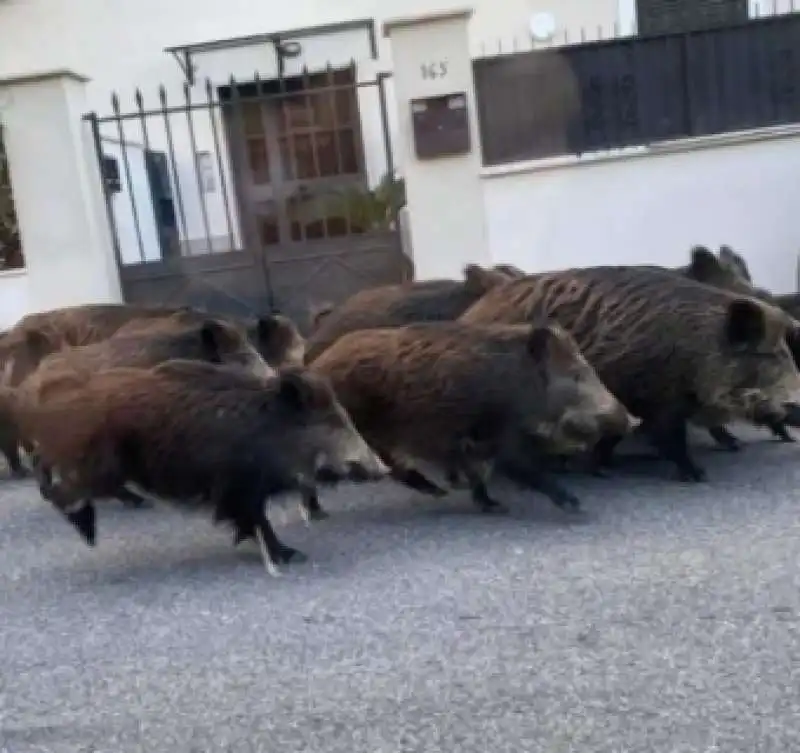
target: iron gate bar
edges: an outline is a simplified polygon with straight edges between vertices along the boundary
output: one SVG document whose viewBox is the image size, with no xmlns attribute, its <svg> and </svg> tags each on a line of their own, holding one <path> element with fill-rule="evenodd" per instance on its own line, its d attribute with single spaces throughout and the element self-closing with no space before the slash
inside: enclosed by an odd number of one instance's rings
<svg viewBox="0 0 800 753">
<path fill-rule="evenodd" d="M 359 82 L 354 60 L 348 65 L 311 70 L 306 67 L 296 76 L 265 80 L 256 73 L 248 82 L 232 78 L 218 86 L 207 77 L 197 92 L 184 82 L 182 103 L 169 102 L 166 87 L 157 87 L 157 106 L 150 105 L 140 88 L 134 89 L 132 110 L 123 111 L 118 93 L 112 93 L 110 115 L 88 114 L 98 160 L 103 160 L 103 129 L 108 126 L 117 134 L 128 196 L 115 203 L 103 184 L 104 197 L 126 301 L 149 303 L 177 302 L 211 309 L 284 310 L 303 328 L 309 308 L 322 301 L 333 303 L 369 285 L 405 280 L 411 262 L 402 252 L 396 215 L 394 168 L 385 82 L 392 74 L 380 73 Z M 376 153 L 365 154 L 359 92 L 377 88 L 377 100 L 370 99 L 370 116 L 384 130 Z M 198 154 L 213 147 L 217 154 L 203 167 L 215 172 L 219 188 L 206 186 Z M 370 180 L 382 147 L 386 179 L 373 186 Z M 126 224 L 114 211 L 131 207 Z M 195 118 L 198 110 L 207 113 L 209 124 Z M 149 203 L 156 224 L 150 229 Z M 248 183 L 258 175 L 262 186 Z M 140 139 L 130 129 L 142 129 Z"/>
</svg>

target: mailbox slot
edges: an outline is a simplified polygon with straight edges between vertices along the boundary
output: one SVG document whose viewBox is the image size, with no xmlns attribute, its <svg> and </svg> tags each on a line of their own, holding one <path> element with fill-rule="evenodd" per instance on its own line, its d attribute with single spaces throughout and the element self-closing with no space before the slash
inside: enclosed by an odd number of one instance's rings
<svg viewBox="0 0 800 753">
<path fill-rule="evenodd" d="M 427 159 L 469 153 L 471 145 L 466 92 L 458 92 L 445 95 L 415 99 L 411 101 L 412 128 L 416 154 L 419 159 Z"/>
</svg>

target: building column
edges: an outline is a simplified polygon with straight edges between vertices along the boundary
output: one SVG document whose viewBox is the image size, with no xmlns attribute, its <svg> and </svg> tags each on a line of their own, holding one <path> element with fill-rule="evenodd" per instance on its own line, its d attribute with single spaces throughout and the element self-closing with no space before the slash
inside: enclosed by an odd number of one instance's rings
<svg viewBox="0 0 800 753">
<path fill-rule="evenodd" d="M 484 200 L 480 172 L 482 165 L 472 64 L 468 36 L 468 25 L 473 9 L 462 9 L 389 20 L 384 23 L 384 35 L 390 39 L 393 67 L 393 87 L 397 101 L 402 173 L 405 180 L 409 224 L 416 278 L 422 280 L 444 277 L 460 278 L 467 263 L 490 264 Z M 415 143 L 413 121 L 415 112 L 419 121 L 425 118 L 444 123 L 434 137 L 423 137 L 425 144 Z M 447 143 L 453 152 L 444 156 L 434 156 L 434 142 Z M 435 109 L 442 104 L 427 98 L 446 97 L 445 105 L 438 116 Z M 458 123 L 458 111 L 466 115 L 467 134 Z M 417 152 L 422 146 L 422 158 Z"/>
<path fill-rule="evenodd" d="M 0 79 L 0 115 L 28 281 L 29 312 L 85 303 L 120 302 L 122 298 L 119 278 L 101 183 L 101 175 L 90 126 L 81 118 L 88 110 L 85 88 L 88 79 L 69 70 L 56 70 L 36 74 Z"/>
</svg>

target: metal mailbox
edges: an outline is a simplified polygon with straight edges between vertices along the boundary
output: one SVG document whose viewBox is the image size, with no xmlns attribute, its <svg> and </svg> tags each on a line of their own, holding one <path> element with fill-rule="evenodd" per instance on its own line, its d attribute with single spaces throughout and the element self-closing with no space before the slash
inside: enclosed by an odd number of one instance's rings
<svg viewBox="0 0 800 753">
<path fill-rule="evenodd" d="M 412 128 L 416 154 L 419 159 L 427 159 L 469 153 L 471 146 L 471 142 L 466 92 L 458 92 L 445 95 L 415 99 L 411 101 Z"/>
</svg>

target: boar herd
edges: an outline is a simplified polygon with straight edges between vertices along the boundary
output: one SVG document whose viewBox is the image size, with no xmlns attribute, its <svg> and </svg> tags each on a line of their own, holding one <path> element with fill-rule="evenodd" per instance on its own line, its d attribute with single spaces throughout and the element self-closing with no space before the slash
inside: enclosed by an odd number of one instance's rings
<svg viewBox="0 0 800 753">
<path fill-rule="evenodd" d="M 602 266 L 532 274 L 508 265 L 465 267 L 463 279 L 412 282 L 363 290 L 338 305 L 315 310 L 307 338 L 289 318 L 276 314 L 248 320 L 183 308 L 104 304 L 78 306 L 29 315 L 0 335 L 0 447 L 14 476 L 33 474 L 40 492 L 92 546 L 97 541 L 96 503 L 113 499 L 134 508 L 160 501 L 207 512 L 233 529 L 235 544 L 254 538 L 269 572 L 306 557 L 279 539 L 268 518 L 269 499 L 294 492 L 306 521 L 327 518 L 319 493 L 341 482 L 365 483 L 387 478 L 427 495 L 442 496 L 464 483 L 480 512 L 503 512 L 506 508 L 490 491 L 493 474 L 543 494 L 569 514 L 582 509 L 579 499 L 556 478 L 564 463 L 578 461 L 588 473 L 607 477 L 617 445 L 629 434 L 642 435 L 683 481 L 701 482 L 707 475 L 691 454 L 688 426 L 702 427 L 722 447 L 735 452 L 742 445 L 726 425 L 738 420 L 765 427 L 784 442 L 794 441 L 788 427 L 800 425 L 800 407 L 793 400 L 800 387 L 800 295 L 774 295 L 754 285 L 745 261 L 726 245 L 717 253 L 698 245 L 684 267 Z M 442 472 L 437 483 L 425 467 Z"/>
</svg>

